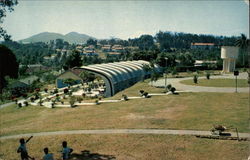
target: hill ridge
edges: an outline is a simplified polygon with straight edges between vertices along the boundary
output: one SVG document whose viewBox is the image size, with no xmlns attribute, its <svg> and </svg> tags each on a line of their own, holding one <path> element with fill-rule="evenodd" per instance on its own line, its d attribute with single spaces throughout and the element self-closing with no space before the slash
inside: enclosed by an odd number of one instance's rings
<svg viewBox="0 0 250 160">
<path fill-rule="evenodd" d="M 93 39 L 97 39 L 93 37 L 86 34 L 83 34 L 76 32 L 73 31 L 68 33 L 64 35 L 60 33 L 52 32 L 45 31 L 47 32 L 42 32 L 29 37 L 25 39 L 19 40 L 19 42 L 23 43 L 27 43 L 44 42 L 49 42 L 50 40 L 63 39 L 63 40 L 68 42 L 72 44 L 74 43 L 78 44 L 82 44 L 86 43 L 88 39 L 92 38 Z"/>
</svg>

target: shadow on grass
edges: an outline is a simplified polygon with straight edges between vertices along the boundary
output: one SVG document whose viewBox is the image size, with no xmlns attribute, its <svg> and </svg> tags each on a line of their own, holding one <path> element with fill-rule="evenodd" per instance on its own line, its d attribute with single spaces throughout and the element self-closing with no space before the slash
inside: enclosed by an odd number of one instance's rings
<svg viewBox="0 0 250 160">
<path fill-rule="evenodd" d="M 90 151 L 86 150 L 80 152 L 83 152 L 80 154 L 75 153 L 71 154 L 70 159 L 71 160 L 117 160 L 115 159 L 117 158 L 112 155 L 107 155 L 96 153 L 91 153 Z"/>
</svg>

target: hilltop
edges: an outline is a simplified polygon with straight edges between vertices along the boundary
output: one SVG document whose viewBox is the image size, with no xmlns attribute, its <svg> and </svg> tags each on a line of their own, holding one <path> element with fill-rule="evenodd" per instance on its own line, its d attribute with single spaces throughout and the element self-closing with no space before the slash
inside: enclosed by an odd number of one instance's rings
<svg viewBox="0 0 250 160">
<path fill-rule="evenodd" d="M 49 42 L 50 40 L 63 39 L 63 40 L 68 42 L 72 44 L 73 43 L 81 44 L 82 43 L 86 43 L 86 42 L 89 38 L 96 39 L 96 38 L 90 36 L 85 34 L 81 34 L 76 32 L 71 32 L 67 34 L 64 35 L 59 33 L 47 32 L 43 32 L 38 34 L 37 34 L 25 39 L 21 40 L 20 41 L 20 42 L 25 43 L 45 42 Z"/>
</svg>

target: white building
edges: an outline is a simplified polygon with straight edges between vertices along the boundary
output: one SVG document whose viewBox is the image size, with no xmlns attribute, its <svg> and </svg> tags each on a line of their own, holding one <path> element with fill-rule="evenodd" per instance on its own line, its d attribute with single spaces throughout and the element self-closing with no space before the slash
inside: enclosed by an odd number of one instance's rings
<svg viewBox="0 0 250 160">
<path fill-rule="evenodd" d="M 236 60 L 238 58 L 239 48 L 234 46 L 222 46 L 221 49 L 221 57 L 223 60 L 223 68 L 222 72 L 233 72 L 235 70 Z"/>
</svg>

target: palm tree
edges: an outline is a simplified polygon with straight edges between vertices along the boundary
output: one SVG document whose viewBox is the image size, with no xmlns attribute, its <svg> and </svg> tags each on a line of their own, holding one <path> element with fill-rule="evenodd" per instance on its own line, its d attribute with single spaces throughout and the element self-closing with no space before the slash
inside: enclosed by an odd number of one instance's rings
<svg viewBox="0 0 250 160">
<path fill-rule="evenodd" d="M 245 51 L 246 53 L 248 46 L 249 48 L 249 39 L 247 39 L 246 35 L 242 34 L 241 33 L 241 37 L 237 40 L 236 41 L 235 45 L 239 47 L 242 51 L 243 65 L 245 68 Z"/>
</svg>

